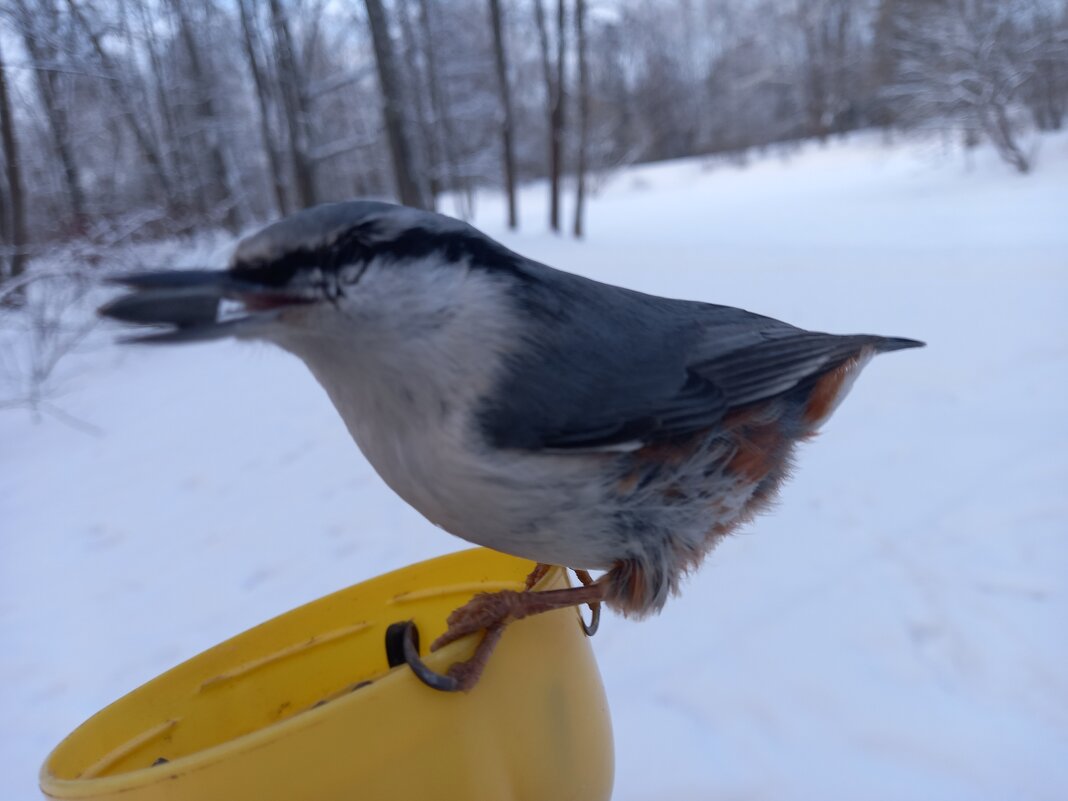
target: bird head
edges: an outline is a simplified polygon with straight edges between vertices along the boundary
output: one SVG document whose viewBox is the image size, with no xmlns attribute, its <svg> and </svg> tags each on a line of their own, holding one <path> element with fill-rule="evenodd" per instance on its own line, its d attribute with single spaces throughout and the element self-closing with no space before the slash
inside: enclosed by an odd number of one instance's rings
<svg viewBox="0 0 1068 801">
<path fill-rule="evenodd" d="M 327 343 L 339 341 L 369 351 L 391 349 L 449 331 L 458 316 L 469 320 L 464 330 L 473 337 L 499 314 L 509 285 L 522 270 L 523 259 L 465 223 L 437 214 L 382 202 L 354 201 L 316 206 L 276 222 L 239 242 L 227 269 L 170 271 L 123 275 L 113 280 L 134 290 L 101 308 L 102 315 L 125 322 L 156 327 L 153 332 L 132 337 L 126 341 L 153 343 L 193 342 L 228 337 L 269 340 L 305 358 Z"/>
</svg>

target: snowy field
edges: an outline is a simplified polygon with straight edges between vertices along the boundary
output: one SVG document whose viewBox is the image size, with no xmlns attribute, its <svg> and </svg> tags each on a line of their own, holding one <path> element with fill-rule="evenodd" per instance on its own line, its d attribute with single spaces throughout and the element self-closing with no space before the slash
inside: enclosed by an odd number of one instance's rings
<svg viewBox="0 0 1068 801">
<path fill-rule="evenodd" d="M 822 331 L 879 333 L 924 339 L 930 347 L 878 358 L 821 436 L 802 450 L 798 471 L 775 510 L 720 547 L 660 617 L 638 624 L 608 615 L 594 641 L 616 728 L 616 801 L 647 799 L 963 799 L 1068 799 L 1068 271 L 1068 136 L 1044 139 L 1035 175 L 1017 177 L 987 152 L 945 157 L 933 144 L 886 147 L 874 136 L 843 143 L 754 160 L 746 167 L 692 160 L 638 168 L 610 176 L 589 209 L 589 240 L 581 244 L 543 234 L 544 190 L 532 186 L 520 200 L 526 234 L 503 235 L 499 204 L 482 199 L 478 223 L 515 249 L 556 266 L 650 292 L 738 305 Z M 171 349 L 87 348 L 64 361 L 63 409 L 100 430 L 92 435 L 49 416 L 36 424 L 24 410 L 0 414 L 0 799 L 37 798 L 36 773 L 46 753 L 73 727 L 121 694 L 222 639 L 325 593 L 408 563 L 467 546 L 434 528 L 387 490 L 355 448 L 322 391 L 296 360 L 264 347 L 223 344 Z"/>
</svg>

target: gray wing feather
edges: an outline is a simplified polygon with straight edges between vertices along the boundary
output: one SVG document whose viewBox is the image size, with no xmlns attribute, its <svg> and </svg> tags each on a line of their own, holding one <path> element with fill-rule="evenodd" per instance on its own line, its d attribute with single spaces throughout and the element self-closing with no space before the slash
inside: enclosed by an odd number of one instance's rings
<svg viewBox="0 0 1068 801">
<path fill-rule="evenodd" d="M 881 338 L 870 336 L 841 336 L 803 331 L 799 331 L 791 337 L 757 344 L 728 351 L 720 356 L 692 365 L 691 369 L 721 387 L 728 398 L 730 407 L 737 407 L 776 396 L 797 386 L 802 380 L 836 366 L 865 346 L 874 344 Z"/>
<path fill-rule="evenodd" d="M 522 294 L 525 308 L 540 323 L 520 354 L 512 359 L 501 387 L 482 411 L 483 430 L 497 447 L 564 450 L 595 450 L 684 436 L 717 425 L 730 410 L 789 392 L 805 381 L 838 365 L 867 346 L 887 350 L 918 346 L 919 342 L 868 335 L 834 335 L 807 331 L 742 309 L 654 297 L 551 271 L 538 276 L 551 282 L 551 300 L 538 303 L 538 287 L 528 285 Z"/>
</svg>

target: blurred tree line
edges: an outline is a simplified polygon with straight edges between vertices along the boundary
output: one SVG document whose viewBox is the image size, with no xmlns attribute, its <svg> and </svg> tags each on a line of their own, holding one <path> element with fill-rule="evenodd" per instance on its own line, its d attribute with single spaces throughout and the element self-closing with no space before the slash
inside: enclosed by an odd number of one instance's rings
<svg viewBox="0 0 1068 801">
<path fill-rule="evenodd" d="M 449 192 L 453 214 L 470 215 L 480 186 L 505 187 L 511 226 L 546 213 L 551 229 L 581 231 L 586 174 L 640 161 L 735 151 L 806 137 L 824 138 L 863 127 L 937 126 L 961 131 L 970 143 L 986 138 L 1021 173 L 1033 166 L 1019 139 L 1020 128 L 1060 129 L 1068 106 L 1068 0 L 0 0 L 0 229 L 6 274 L 18 274 L 33 245 L 102 235 L 149 238 L 214 227 L 233 230 L 319 202 L 358 196 L 386 196 L 431 209 Z M 549 178 L 549 210 L 518 209 L 514 187 L 533 178 Z M 578 195 L 571 221 L 561 219 L 565 176 Z"/>
</svg>

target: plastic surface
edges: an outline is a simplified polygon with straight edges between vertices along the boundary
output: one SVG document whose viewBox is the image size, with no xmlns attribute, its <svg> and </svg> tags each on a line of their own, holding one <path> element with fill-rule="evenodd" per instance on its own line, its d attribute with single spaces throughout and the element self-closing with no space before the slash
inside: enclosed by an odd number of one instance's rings
<svg viewBox="0 0 1068 801">
<path fill-rule="evenodd" d="M 413 565 L 325 597 L 258 626 L 170 670 L 101 711 L 68 736 L 46 760 L 39 779 L 43 793 L 54 799 L 172 800 L 383 799 L 596 801 L 610 798 L 613 772 L 612 739 L 607 703 L 591 649 L 582 632 L 576 609 L 564 609 L 510 625 L 477 687 L 470 694 L 437 692 L 420 683 L 405 664 L 389 669 L 383 640 L 390 623 L 413 618 L 421 630 L 422 652 L 445 627 L 446 615 L 477 592 L 519 588 L 533 564 L 480 548 Z M 471 654 L 477 638 L 469 637 L 425 658 L 438 671 Z M 539 590 L 567 586 L 567 575 L 554 568 L 538 586 Z"/>
</svg>

